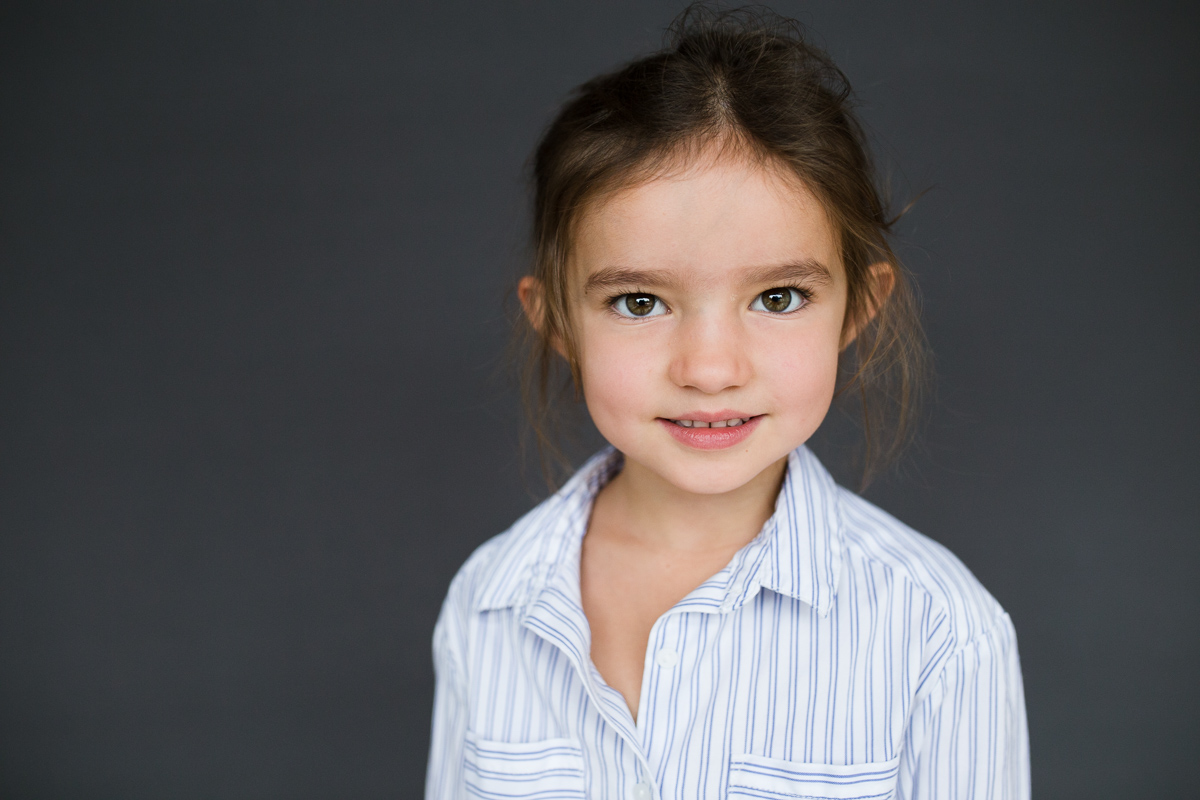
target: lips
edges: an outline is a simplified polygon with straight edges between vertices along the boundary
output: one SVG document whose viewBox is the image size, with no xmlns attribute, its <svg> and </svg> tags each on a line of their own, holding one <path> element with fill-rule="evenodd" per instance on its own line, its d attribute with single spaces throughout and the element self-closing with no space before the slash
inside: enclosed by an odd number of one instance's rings
<svg viewBox="0 0 1200 800">
<path fill-rule="evenodd" d="M 709 414 L 690 413 L 677 418 L 659 418 L 658 421 L 677 442 L 694 449 L 705 450 L 720 450 L 735 446 L 749 437 L 762 419 L 764 415 L 749 415 L 734 411 L 723 411 Z"/>
</svg>

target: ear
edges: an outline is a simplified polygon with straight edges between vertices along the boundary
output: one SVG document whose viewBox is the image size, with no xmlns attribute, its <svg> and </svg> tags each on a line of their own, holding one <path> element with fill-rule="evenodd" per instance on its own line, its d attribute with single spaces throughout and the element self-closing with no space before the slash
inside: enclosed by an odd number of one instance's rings
<svg viewBox="0 0 1200 800">
<path fill-rule="evenodd" d="M 896 281 L 895 267 L 887 261 L 872 264 L 866 269 L 867 290 L 863 295 L 863 305 L 856 312 L 853 318 L 848 320 L 843 333 L 841 348 L 843 350 L 850 346 L 861 332 L 873 319 L 886 302 L 895 287 Z"/>
<path fill-rule="evenodd" d="M 535 331 L 541 335 L 545 336 L 545 310 L 544 286 L 540 280 L 532 276 L 527 275 L 520 279 L 517 289 L 518 298 L 528 321 Z M 550 339 L 550 343 L 554 350 L 565 358 L 565 349 L 562 344 L 560 337 L 555 336 Z"/>
<path fill-rule="evenodd" d="M 543 290 L 541 282 L 536 278 L 527 275 L 521 278 L 518 284 L 517 294 L 526 318 L 534 329 L 540 332 L 543 324 L 542 307 Z"/>
</svg>

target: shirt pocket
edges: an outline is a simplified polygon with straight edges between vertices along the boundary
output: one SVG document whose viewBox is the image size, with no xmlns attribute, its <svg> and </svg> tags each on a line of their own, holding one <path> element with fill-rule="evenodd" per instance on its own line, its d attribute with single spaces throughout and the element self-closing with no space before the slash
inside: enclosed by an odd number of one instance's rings
<svg viewBox="0 0 1200 800">
<path fill-rule="evenodd" d="M 535 797 L 539 800 L 585 800 L 584 762 L 581 748 L 573 740 L 558 738 L 526 743 L 509 743 L 481 739 L 468 731 L 464 751 L 464 781 L 469 795 L 487 800 L 510 800 L 515 797 Z"/>
<path fill-rule="evenodd" d="M 759 800 L 889 800 L 893 797 L 898 773 L 899 757 L 885 762 L 875 762 L 852 765 L 830 765 L 794 762 L 751 755 L 734 756 L 730 764 L 728 798 L 753 798 Z"/>
</svg>

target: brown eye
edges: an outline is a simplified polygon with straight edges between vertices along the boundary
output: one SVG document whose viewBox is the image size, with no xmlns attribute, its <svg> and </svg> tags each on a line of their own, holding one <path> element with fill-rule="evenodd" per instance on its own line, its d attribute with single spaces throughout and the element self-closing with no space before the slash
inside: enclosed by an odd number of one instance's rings
<svg viewBox="0 0 1200 800">
<path fill-rule="evenodd" d="M 797 290 L 784 287 L 778 287 L 766 291 L 759 295 L 751 307 L 755 310 L 761 310 L 776 313 L 784 313 L 798 309 L 803 304 L 804 298 Z"/>
<path fill-rule="evenodd" d="M 664 311 L 661 302 L 653 295 L 641 293 L 622 295 L 612 306 L 621 316 L 639 318 L 656 315 Z"/>
</svg>

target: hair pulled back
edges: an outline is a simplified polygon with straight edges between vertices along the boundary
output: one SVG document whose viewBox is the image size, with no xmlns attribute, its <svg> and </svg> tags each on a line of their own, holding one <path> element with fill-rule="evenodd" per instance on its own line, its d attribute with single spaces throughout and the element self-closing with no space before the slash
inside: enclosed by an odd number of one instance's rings
<svg viewBox="0 0 1200 800">
<path fill-rule="evenodd" d="M 852 110 L 852 92 L 846 77 L 823 51 L 805 41 L 800 24 L 761 9 L 713 10 L 694 4 L 671 25 L 665 49 L 580 85 L 544 134 L 534 156 L 533 275 L 542 285 L 541 326 L 520 322 L 525 353 L 522 390 L 526 410 L 548 480 L 553 466 L 566 467 L 561 448 L 561 404 L 581 389 L 576 346 L 569 317 L 568 262 L 574 229 L 582 211 L 606 194 L 647 181 L 713 146 L 731 149 L 795 176 L 818 198 L 835 230 L 848 284 L 846 324 L 858 327 L 856 339 L 840 356 L 837 397 L 853 399 L 864 437 L 863 484 L 896 455 L 910 439 L 927 365 L 926 350 L 909 278 L 888 243 L 892 220 L 879 193 L 865 135 Z M 871 276 L 871 266 L 881 264 L 892 273 L 890 292 Z M 566 351 L 569 375 L 563 375 L 555 341 Z"/>
</svg>

